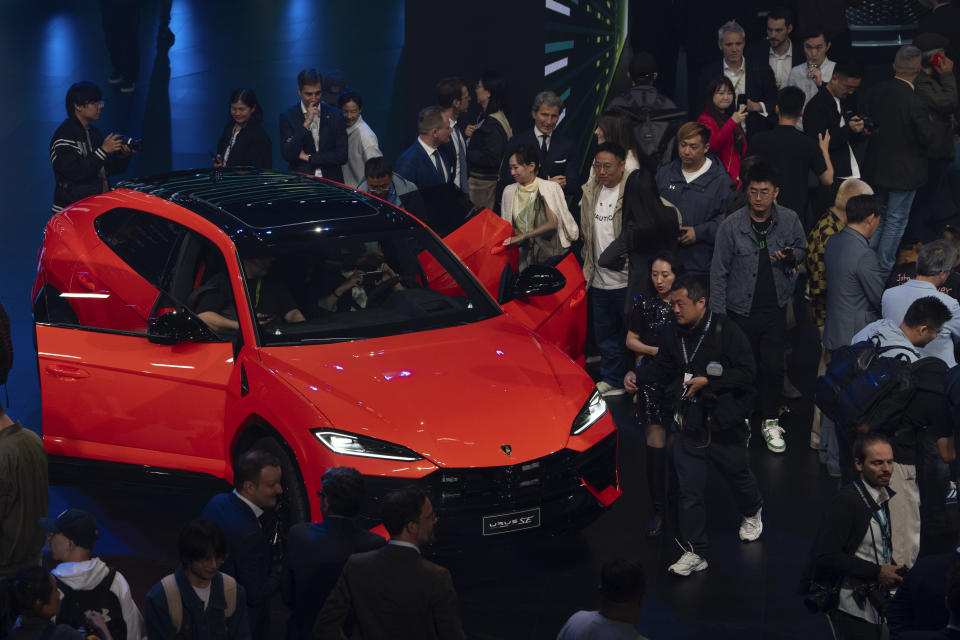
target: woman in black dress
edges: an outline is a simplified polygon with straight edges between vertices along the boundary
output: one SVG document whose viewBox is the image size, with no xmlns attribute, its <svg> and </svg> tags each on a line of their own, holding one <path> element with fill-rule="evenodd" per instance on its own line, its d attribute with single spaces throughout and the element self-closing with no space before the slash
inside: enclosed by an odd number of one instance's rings
<svg viewBox="0 0 960 640">
<path fill-rule="evenodd" d="M 662 251 L 655 254 L 649 264 L 650 281 L 648 293 L 635 296 L 625 345 L 635 354 L 639 367 L 658 353 L 659 333 L 665 327 L 675 321 L 669 301 L 670 290 L 676 277 L 684 271 L 670 251 Z M 647 526 L 647 536 L 654 537 L 661 535 L 666 501 L 667 469 L 667 431 L 664 425 L 669 423 L 672 418 L 666 412 L 663 399 L 653 385 L 640 385 L 637 394 L 637 421 L 646 429 L 646 473 L 654 514 Z"/>
<path fill-rule="evenodd" d="M 263 111 L 252 89 L 241 88 L 234 91 L 230 98 L 230 109 L 231 119 L 225 127 L 217 146 L 217 154 L 214 160 L 214 167 L 252 166 L 263 169 L 270 169 L 272 165 L 272 142 L 262 127 Z"/>
</svg>

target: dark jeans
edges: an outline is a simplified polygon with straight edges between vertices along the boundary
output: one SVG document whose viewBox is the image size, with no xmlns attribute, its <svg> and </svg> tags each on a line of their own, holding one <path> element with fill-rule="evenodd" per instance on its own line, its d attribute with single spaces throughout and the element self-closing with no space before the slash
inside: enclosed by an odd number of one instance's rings
<svg viewBox="0 0 960 640">
<path fill-rule="evenodd" d="M 601 357 L 600 370 L 602 380 L 617 388 L 623 388 L 623 379 L 627 369 L 627 364 L 625 340 L 627 328 L 624 310 L 627 288 L 608 290 L 591 287 L 590 292 L 595 341 Z"/>
<path fill-rule="evenodd" d="M 712 434 L 712 440 L 707 447 L 697 448 L 707 440 L 698 436 L 688 436 L 685 431 L 675 437 L 673 449 L 675 466 L 679 484 L 679 532 L 682 543 L 691 545 L 698 555 L 704 556 L 707 548 L 705 492 L 708 476 L 707 462 L 710 461 L 725 479 L 733 494 L 740 513 L 745 517 L 754 516 L 762 506 L 762 498 L 750 466 L 746 427 L 741 424 Z"/>
<path fill-rule="evenodd" d="M 140 60 L 138 31 L 140 23 L 140 0 L 100 0 L 102 23 L 107 47 L 114 70 L 121 73 L 127 81 L 136 81 L 138 77 Z"/>
<path fill-rule="evenodd" d="M 753 312 L 748 318 L 728 311 L 728 317 L 740 327 L 749 340 L 757 368 L 756 386 L 758 397 L 757 403 L 761 419 L 777 418 L 782 396 L 784 373 L 784 355 L 786 324 L 785 310 L 782 308 L 771 311 Z"/>
<path fill-rule="evenodd" d="M 826 614 L 829 620 L 836 640 L 881 640 L 882 636 L 882 625 L 871 624 L 867 621 L 838 610 L 834 610 Z"/>
</svg>

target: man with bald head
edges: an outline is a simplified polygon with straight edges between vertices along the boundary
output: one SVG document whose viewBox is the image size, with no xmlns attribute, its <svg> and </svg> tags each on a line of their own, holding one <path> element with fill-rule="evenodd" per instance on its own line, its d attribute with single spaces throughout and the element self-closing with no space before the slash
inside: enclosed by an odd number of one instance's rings
<svg viewBox="0 0 960 640">
<path fill-rule="evenodd" d="M 881 271 L 887 276 L 895 263 L 900 241 L 908 221 L 912 203 L 918 189 L 927 182 L 928 172 L 927 149 L 934 141 L 935 131 L 915 92 L 915 82 L 921 71 L 922 52 L 916 46 L 906 45 L 898 50 L 893 65 L 894 77 L 879 83 L 868 92 L 863 106 L 866 115 L 872 119 L 875 125 L 869 132 L 869 141 L 865 156 L 864 175 L 867 181 L 877 189 L 885 208 L 880 227 L 870 242 L 870 247 L 876 251 Z"/>
<path fill-rule="evenodd" d="M 828 239 L 843 229 L 846 224 L 846 202 L 854 196 L 874 194 L 872 188 L 862 180 L 851 178 L 840 183 L 833 205 L 827 209 L 825 213 L 810 232 L 807 241 L 807 251 L 806 263 L 809 276 L 809 293 L 811 309 L 822 340 L 826 313 L 826 277 L 824 261 L 825 250 Z M 820 432 L 821 416 L 819 408 L 815 406 L 811 430 L 810 447 L 819 449 L 821 438 Z M 827 350 L 823 348 L 818 369 L 818 376 L 825 374 L 829 354 Z"/>
</svg>

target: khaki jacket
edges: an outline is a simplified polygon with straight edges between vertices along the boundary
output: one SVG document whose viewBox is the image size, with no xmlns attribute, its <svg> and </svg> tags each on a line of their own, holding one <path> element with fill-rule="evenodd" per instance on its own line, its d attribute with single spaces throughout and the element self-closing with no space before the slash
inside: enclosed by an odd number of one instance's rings
<svg viewBox="0 0 960 640">
<path fill-rule="evenodd" d="M 602 186 L 594 175 L 583 185 L 580 203 L 581 237 L 583 241 L 582 254 L 584 276 L 588 290 L 591 285 L 592 278 L 597 266 L 597 257 L 594 244 L 595 231 L 594 226 L 594 216 L 598 199 Z M 613 219 L 615 238 L 621 234 L 623 198 L 625 185 L 630 173 L 625 170 L 618 187 L 619 191 Z"/>
</svg>

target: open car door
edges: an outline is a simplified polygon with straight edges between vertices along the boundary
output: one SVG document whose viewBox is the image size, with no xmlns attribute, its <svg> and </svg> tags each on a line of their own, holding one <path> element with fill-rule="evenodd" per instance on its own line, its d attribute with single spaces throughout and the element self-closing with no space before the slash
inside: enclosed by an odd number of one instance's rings
<svg viewBox="0 0 960 640">
<path fill-rule="evenodd" d="M 586 289 L 582 270 L 574 255 L 569 254 L 555 266 L 566 277 L 566 283 L 562 290 L 550 295 L 514 299 L 502 304 L 503 309 L 564 351 L 582 366 L 586 329 Z M 519 263 L 518 247 L 502 247 L 503 240 L 513 235 L 513 226 L 486 208 L 443 238 L 445 244 L 456 253 L 492 296 L 499 302 L 502 298 L 501 283 L 511 281 Z"/>
</svg>

